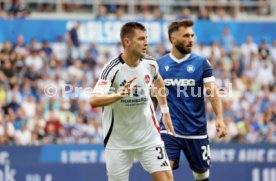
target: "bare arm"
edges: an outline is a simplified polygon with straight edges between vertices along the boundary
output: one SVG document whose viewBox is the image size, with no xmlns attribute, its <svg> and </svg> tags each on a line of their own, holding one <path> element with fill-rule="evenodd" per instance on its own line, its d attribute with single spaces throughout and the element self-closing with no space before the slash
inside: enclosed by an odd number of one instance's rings
<svg viewBox="0 0 276 181">
<path fill-rule="evenodd" d="M 129 96 L 132 91 L 134 87 L 132 84 L 132 82 L 137 78 L 135 77 L 134 77 L 126 83 L 122 91 L 118 92 L 119 93 L 105 94 L 97 93 L 93 93 L 91 99 L 90 98 L 90 103 L 92 107 L 100 107 L 109 105 L 115 102 L 124 97 Z"/>
<path fill-rule="evenodd" d="M 222 138 L 226 136 L 227 134 L 226 125 L 225 127 L 223 115 L 222 105 L 217 88 L 216 83 L 214 82 L 208 82 L 206 83 L 205 84 L 206 92 L 208 97 L 209 97 L 212 107 L 216 115 L 217 121 L 216 119 L 216 124 L 217 136 L 220 138 Z"/>
<path fill-rule="evenodd" d="M 169 109 L 167 103 L 166 94 L 166 90 L 164 82 L 161 76 L 159 75 L 157 80 L 155 80 L 154 85 L 154 90 L 156 97 L 161 109 L 162 115 L 163 113 L 163 118 L 162 120 L 165 127 L 167 131 L 167 132 L 171 132 L 175 137 L 175 133 L 174 129 L 169 112 Z"/>
<path fill-rule="evenodd" d="M 160 106 L 161 105 L 167 105 L 166 92 L 165 85 L 163 80 L 161 76 L 159 75 L 157 80 L 154 81 L 154 92 L 156 96 L 157 100 Z"/>
<path fill-rule="evenodd" d="M 97 93 L 93 93 L 91 98 L 90 103 L 92 107 L 100 107 L 109 105 L 115 102 L 123 97 L 120 93 L 114 93 L 109 95 L 105 95 Z"/>
</svg>

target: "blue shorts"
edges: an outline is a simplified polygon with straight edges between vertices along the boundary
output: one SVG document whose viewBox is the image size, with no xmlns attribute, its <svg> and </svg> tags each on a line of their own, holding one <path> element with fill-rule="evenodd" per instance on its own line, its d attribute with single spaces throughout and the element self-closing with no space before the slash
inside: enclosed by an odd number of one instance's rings
<svg viewBox="0 0 276 181">
<path fill-rule="evenodd" d="M 165 134 L 161 133 L 161 136 L 164 142 L 167 153 L 169 160 L 175 161 L 174 162 L 173 170 L 179 168 L 180 154 L 182 149 L 189 163 L 190 168 L 194 171 L 203 171 L 209 169 L 210 165 L 210 149 L 209 142 L 208 138 L 200 139 L 192 139 L 176 138 L 169 134 Z"/>
</svg>

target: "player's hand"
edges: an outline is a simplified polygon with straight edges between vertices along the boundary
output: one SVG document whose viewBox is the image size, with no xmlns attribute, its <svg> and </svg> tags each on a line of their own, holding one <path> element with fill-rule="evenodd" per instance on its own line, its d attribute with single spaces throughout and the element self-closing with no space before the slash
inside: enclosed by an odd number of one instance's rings
<svg viewBox="0 0 276 181">
<path fill-rule="evenodd" d="M 168 113 L 164 113 L 162 117 L 162 120 L 165 127 L 167 131 L 167 135 L 168 133 L 172 133 L 174 137 L 176 136 L 173 125 L 171 119 L 170 114 Z"/>
<path fill-rule="evenodd" d="M 227 134 L 227 130 L 223 120 L 219 119 L 216 121 L 216 127 L 217 137 L 220 138 L 224 138 Z"/>
<path fill-rule="evenodd" d="M 130 95 L 133 90 L 137 85 L 132 83 L 134 82 L 133 81 L 138 77 L 133 77 L 133 78 L 127 81 L 124 86 L 122 90 L 121 92 L 120 90 L 120 93 L 121 97 L 125 97 Z"/>
</svg>

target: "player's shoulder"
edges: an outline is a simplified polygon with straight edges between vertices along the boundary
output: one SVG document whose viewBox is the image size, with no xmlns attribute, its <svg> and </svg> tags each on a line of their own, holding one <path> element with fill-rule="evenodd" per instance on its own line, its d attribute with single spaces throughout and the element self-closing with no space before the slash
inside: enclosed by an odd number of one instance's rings
<svg viewBox="0 0 276 181">
<path fill-rule="evenodd" d="M 170 56 L 169 53 L 166 54 L 158 58 L 157 61 L 159 65 L 170 60 Z"/>
<path fill-rule="evenodd" d="M 142 56 L 141 60 L 147 63 L 151 63 L 156 62 L 156 60 L 153 56 L 149 55 L 147 55 L 143 57 Z"/>
<path fill-rule="evenodd" d="M 192 53 L 191 54 L 190 59 L 193 59 L 195 64 L 198 64 L 201 63 L 199 64 L 205 67 L 208 67 L 212 65 L 210 64 L 209 60 L 205 57 L 198 54 Z"/>
<path fill-rule="evenodd" d="M 147 54 L 147 56 L 146 54 L 143 58 L 142 56 L 142 59 L 151 61 L 155 61 L 156 59 L 156 58 L 152 56 Z"/>
<path fill-rule="evenodd" d="M 157 61 L 162 61 L 168 59 L 170 57 L 169 54 L 169 53 L 166 54 L 158 58 Z"/>
<path fill-rule="evenodd" d="M 104 69 L 114 69 L 118 68 L 124 63 L 121 57 L 121 55 L 117 56 L 112 58 L 108 61 L 107 62 L 104 66 Z"/>
<path fill-rule="evenodd" d="M 157 64 L 156 60 L 153 56 L 149 55 L 147 55 L 142 58 L 141 59 L 143 63 L 152 65 L 156 65 Z"/>
<path fill-rule="evenodd" d="M 104 65 L 101 76 L 101 79 L 107 79 L 107 77 L 114 74 L 114 72 L 115 72 L 119 69 L 122 64 L 122 59 L 121 61 L 120 56 L 115 56 L 117 57 L 112 58 Z"/>
<path fill-rule="evenodd" d="M 207 60 L 206 59 L 206 57 L 204 57 L 196 53 L 191 53 L 190 58 L 191 59 L 195 59 L 201 61 Z"/>
<path fill-rule="evenodd" d="M 111 57 L 113 58 L 109 59 L 105 65 L 117 64 L 118 62 L 118 64 L 121 63 L 120 56 L 114 56 L 116 57 Z"/>
</svg>

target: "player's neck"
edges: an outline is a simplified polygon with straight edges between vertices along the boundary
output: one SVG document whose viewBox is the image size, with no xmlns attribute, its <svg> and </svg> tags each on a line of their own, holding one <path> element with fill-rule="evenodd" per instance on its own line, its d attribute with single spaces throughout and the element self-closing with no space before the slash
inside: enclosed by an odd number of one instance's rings
<svg viewBox="0 0 276 181">
<path fill-rule="evenodd" d="M 176 49 L 173 48 L 171 52 L 173 56 L 179 60 L 185 57 L 186 57 L 187 54 L 183 54 Z"/>
<path fill-rule="evenodd" d="M 140 61 L 140 57 L 135 56 L 130 54 L 131 53 L 125 52 L 123 52 L 121 56 L 124 62 L 130 67 L 137 67 L 139 65 Z"/>
</svg>

